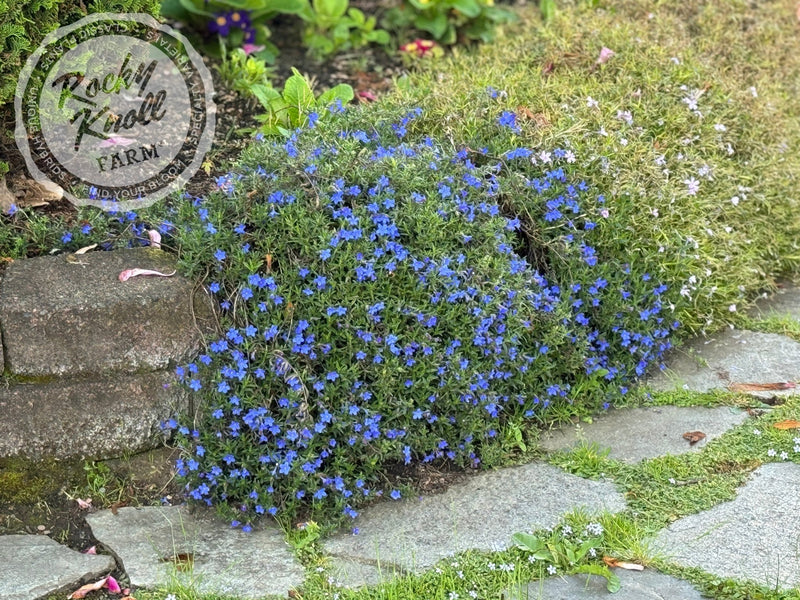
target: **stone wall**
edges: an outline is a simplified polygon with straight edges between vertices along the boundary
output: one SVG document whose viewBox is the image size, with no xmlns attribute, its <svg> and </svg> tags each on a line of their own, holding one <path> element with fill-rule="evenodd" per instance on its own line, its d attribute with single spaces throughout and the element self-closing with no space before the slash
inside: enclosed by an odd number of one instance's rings
<svg viewBox="0 0 800 600">
<path fill-rule="evenodd" d="M 12 262 L 0 278 L 0 364 L 4 369 L 0 384 L 0 457 L 20 455 L 36 459 L 47 456 L 59 458 L 107 458 L 154 447 L 161 443 L 160 422 L 176 413 L 189 410 L 189 398 L 173 375 L 175 365 L 191 360 L 199 351 L 204 335 L 214 330 L 213 304 L 205 289 L 178 275 L 171 277 L 135 277 L 120 282 L 119 273 L 128 268 L 152 269 L 169 274 L 175 270 L 175 257 L 157 249 L 140 249 L 34 258 Z"/>
</svg>

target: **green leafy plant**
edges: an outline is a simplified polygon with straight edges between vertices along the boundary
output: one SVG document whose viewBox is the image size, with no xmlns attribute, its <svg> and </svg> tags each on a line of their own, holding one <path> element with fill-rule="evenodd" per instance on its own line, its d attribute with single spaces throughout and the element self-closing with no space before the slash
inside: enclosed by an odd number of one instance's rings
<svg viewBox="0 0 800 600">
<path fill-rule="evenodd" d="M 376 28 L 376 17 L 366 17 L 362 11 L 356 8 L 350 8 L 348 0 L 312 0 L 305 10 L 298 13 L 307 24 L 304 34 L 303 41 L 312 55 L 318 58 L 323 58 L 341 50 L 362 47 L 370 43 L 384 45 L 389 42 L 389 35 L 386 31 Z"/>
<path fill-rule="evenodd" d="M 271 19 L 280 14 L 297 14 L 307 9 L 308 0 L 163 0 L 161 7 L 161 15 L 178 20 L 189 25 L 202 34 L 217 34 L 228 48 L 238 48 L 245 44 L 251 44 L 257 47 L 256 56 L 270 63 L 273 62 L 278 52 L 277 48 L 269 42 L 270 31 L 266 24 Z"/>
<path fill-rule="evenodd" d="M 223 61 L 218 70 L 221 78 L 226 86 L 241 94 L 253 96 L 252 87 L 256 85 L 270 86 L 270 80 L 271 70 L 264 60 L 250 56 L 242 49 L 238 48 L 229 52 L 224 52 Z"/>
<path fill-rule="evenodd" d="M 520 549 L 529 553 L 529 561 L 542 563 L 543 569 L 546 565 L 548 574 L 563 572 L 584 573 L 605 578 L 608 591 L 612 593 L 620 590 L 620 580 L 606 565 L 589 561 L 597 556 L 596 548 L 601 547 L 603 528 L 599 523 L 588 523 L 579 537 L 575 536 L 571 526 L 564 524 L 546 536 L 527 533 L 517 533 L 512 536 L 512 542 Z"/>
<path fill-rule="evenodd" d="M 408 2 L 389 11 L 386 18 L 386 26 L 401 30 L 411 28 L 427 32 L 436 40 L 443 44 L 455 44 L 460 38 L 489 42 L 494 39 L 497 25 L 514 21 L 516 16 L 508 10 L 494 5 L 494 0 L 408 0 Z"/>
<path fill-rule="evenodd" d="M 293 75 L 287 79 L 282 92 L 264 85 L 254 85 L 249 88 L 267 111 L 255 118 L 263 124 L 258 130 L 265 135 L 279 135 L 288 136 L 293 129 L 314 122 L 323 115 L 322 110 L 335 103 L 345 104 L 353 99 L 354 93 L 351 86 L 344 84 L 337 85 L 316 97 L 308 80 L 293 67 Z"/>
</svg>

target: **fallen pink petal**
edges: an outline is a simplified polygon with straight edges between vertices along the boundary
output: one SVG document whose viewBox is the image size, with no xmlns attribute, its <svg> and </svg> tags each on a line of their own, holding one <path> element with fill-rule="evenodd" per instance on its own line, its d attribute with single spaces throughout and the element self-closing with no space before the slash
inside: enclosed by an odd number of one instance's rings
<svg viewBox="0 0 800 600">
<path fill-rule="evenodd" d="M 364 90 L 366 91 L 360 91 L 356 94 L 359 100 L 367 102 L 373 102 L 377 100 L 377 97 L 372 92 Z"/>
<path fill-rule="evenodd" d="M 246 43 L 242 45 L 242 49 L 245 53 L 247 55 L 263 50 L 266 47 L 262 45 L 257 45 L 250 43 Z"/>
<path fill-rule="evenodd" d="M 85 510 L 91 507 L 92 499 L 90 498 L 85 499 L 77 498 L 76 501 L 78 505 L 81 509 Z"/>
<path fill-rule="evenodd" d="M 142 276 L 151 276 L 170 277 L 176 274 L 176 270 L 168 274 L 153 270 L 134 268 L 132 269 L 126 269 L 119 274 L 119 279 L 122 283 L 133 277 Z"/>
<path fill-rule="evenodd" d="M 98 590 L 104 587 L 105 583 L 106 585 L 107 578 L 103 578 L 93 583 L 84 585 L 74 592 L 67 597 L 67 600 L 75 600 L 80 599 L 85 597 L 89 592 Z"/>
<path fill-rule="evenodd" d="M 136 143 L 135 139 L 128 138 L 121 136 L 111 136 L 107 139 L 102 141 L 97 145 L 101 148 L 105 148 L 112 147 L 117 145 L 126 146 Z"/>
<path fill-rule="evenodd" d="M 595 61 L 599 64 L 604 64 L 612 57 L 616 54 L 614 51 L 606 47 L 603 47 L 600 52 L 599 58 Z"/>
<path fill-rule="evenodd" d="M 112 576 L 108 576 L 106 582 L 106 586 L 110 593 L 117 594 L 121 594 L 122 590 L 115 578 Z"/>
<path fill-rule="evenodd" d="M 161 236 L 159 232 L 155 229 L 151 229 L 147 231 L 150 242 L 150 246 L 154 248 L 161 249 Z"/>
<path fill-rule="evenodd" d="M 96 546 L 92 546 L 83 551 L 84 554 L 91 555 L 97 555 Z"/>
</svg>

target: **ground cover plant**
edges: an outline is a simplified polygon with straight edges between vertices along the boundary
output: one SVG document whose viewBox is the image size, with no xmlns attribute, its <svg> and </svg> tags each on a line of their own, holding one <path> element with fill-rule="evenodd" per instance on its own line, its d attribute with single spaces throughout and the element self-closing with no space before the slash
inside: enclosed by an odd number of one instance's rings
<svg viewBox="0 0 800 600">
<path fill-rule="evenodd" d="M 382 477 L 387 469 L 408 460 L 498 464 L 535 439 L 534 425 L 588 412 L 626 396 L 627 381 L 655 362 L 674 336 L 716 327 L 738 317 L 747 299 L 777 274 L 796 266 L 797 101 L 791 95 L 799 62 L 788 51 L 795 24 L 780 22 L 765 8 L 710 3 L 701 8 L 624 2 L 616 15 L 579 8 L 553 20 L 552 29 L 540 30 L 534 14 L 525 16 L 532 28 L 488 51 L 452 59 L 444 69 L 413 77 L 397 96 L 366 110 L 310 112 L 304 128 L 279 141 L 261 139 L 219 183 L 220 191 L 207 198 L 179 198 L 141 213 L 110 214 L 86 208 L 66 230 L 22 210 L 6 219 L 1 243 L 6 256 L 74 250 L 97 241 L 110 246 L 149 244 L 148 229 L 161 231 L 163 248 L 179 253 L 182 272 L 205 280 L 223 305 L 223 333 L 195 363 L 180 370 L 185 383 L 204 398 L 206 409 L 197 422 L 173 422 L 188 452 L 180 466 L 195 500 L 225 505 L 229 519 L 246 528 L 263 511 L 287 519 L 301 511 L 347 519 L 380 492 L 391 500 L 406 493 Z M 741 428 L 699 458 L 663 459 L 627 471 L 589 449 L 561 459 L 561 465 L 587 476 L 610 475 L 634 498 L 632 514 L 601 520 L 610 554 L 644 561 L 643 536 L 664 526 L 676 512 L 687 514 L 728 498 L 758 461 L 797 460 L 792 436 L 759 426 L 762 435 Z M 334 591 L 323 574 L 309 585 L 308 597 L 449 597 L 494 597 L 509 584 L 547 573 L 519 566 L 528 558 L 515 550 L 507 554 L 457 558 L 437 572 L 361 592 Z M 685 572 L 714 597 L 797 598 L 719 581 Z"/>
</svg>

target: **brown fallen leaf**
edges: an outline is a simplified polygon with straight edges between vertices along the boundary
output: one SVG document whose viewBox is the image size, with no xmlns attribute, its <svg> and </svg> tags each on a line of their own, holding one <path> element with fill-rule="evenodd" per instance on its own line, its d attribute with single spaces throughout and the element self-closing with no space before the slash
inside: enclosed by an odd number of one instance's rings
<svg viewBox="0 0 800 600">
<path fill-rule="evenodd" d="M 778 382 L 774 383 L 735 383 L 728 386 L 729 391 L 738 392 L 765 391 L 787 390 L 796 388 L 797 384 L 794 382 Z"/>
<path fill-rule="evenodd" d="M 75 600 L 80 599 L 85 597 L 89 592 L 98 590 L 103 588 L 106 584 L 108 578 L 103 578 L 95 582 L 84 585 L 74 592 L 68 596 L 68 600 Z"/>
<path fill-rule="evenodd" d="M 99 245 L 96 243 L 91 245 L 83 247 L 73 253 L 76 255 L 81 255 L 97 247 Z"/>
<path fill-rule="evenodd" d="M 115 517 L 118 513 L 119 508 L 123 507 L 127 505 L 127 503 L 123 501 L 119 501 L 121 502 L 116 502 L 114 503 L 109 507 L 112 513 Z"/>
<path fill-rule="evenodd" d="M 773 427 L 780 430 L 800 429 L 800 421 L 792 419 L 781 421 L 774 424 Z"/>
<path fill-rule="evenodd" d="M 621 561 L 612 557 L 608 556 L 603 556 L 603 562 L 608 566 L 614 568 L 620 568 L 628 570 L 632 570 L 643 571 L 645 566 L 638 564 Z"/>
<path fill-rule="evenodd" d="M 690 431 L 692 432 L 687 432 L 682 435 L 683 439 L 689 441 L 690 446 L 692 446 L 706 438 L 706 434 L 700 431 Z"/>
<path fill-rule="evenodd" d="M 179 553 L 172 556 L 163 558 L 160 560 L 163 562 L 168 562 L 173 563 L 178 571 L 183 572 L 192 571 L 194 558 L 193 553 Z"/>
</svg>

